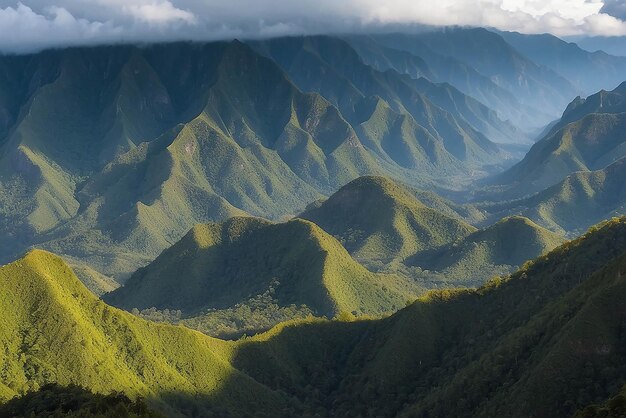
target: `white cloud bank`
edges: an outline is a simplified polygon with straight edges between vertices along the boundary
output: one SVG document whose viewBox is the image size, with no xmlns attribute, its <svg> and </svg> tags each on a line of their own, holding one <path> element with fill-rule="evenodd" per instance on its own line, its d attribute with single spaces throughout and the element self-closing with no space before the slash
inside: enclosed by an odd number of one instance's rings
<svg viewBox="0 0 626 418">
<path fill-rule="evenodd" d="M 625 0 L 284 0 L 27 0 L 17 1 L 0 0 L 0 51 L 25 51 L 57 46 L 115 42 L 179 40 L 183 39 L 200 40 L 263 37 L 294 34 L 338 33 L 410 29 L 411 25 L 456 25 L 485 26 L 528 33 L 549 32 L 558 35 L 598 35 L 613 36 L 626 35 L 626 13 Z"/>
</svg>

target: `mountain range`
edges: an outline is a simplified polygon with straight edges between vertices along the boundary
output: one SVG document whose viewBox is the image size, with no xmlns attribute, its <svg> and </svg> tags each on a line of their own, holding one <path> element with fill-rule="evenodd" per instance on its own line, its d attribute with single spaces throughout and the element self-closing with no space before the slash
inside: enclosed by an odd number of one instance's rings
<svg viewBox="0 0 626 418">
<path fill-rule="evenodd" d="M 50 382 L 84 385 L 94 391 L 123 390 L 131 396 L 142 395 L 152 407 L 173 415 L 253 415 L 375 413 L 380 416 L 454 415 L 459 416 L 571 416 L 575 411 L 613 410 L 619 414 L 625 389 L 620 370 L 624 363 L 622 326 L 626 313 L 623 304 L 626 239 L 626 221 L 622 218 L 600 225 L 581 238 L 568 243 L 527 265 L 510 277 L 495 279 L 477 290 L 434 291 L 387 319 L 350 322 L 310 320 L 283 324 L 265 334 L 235 342 L 220 341 L 181 327 L 151 323 L 110 307 L 91 294 L 59 257 L 37 250 L 0 269 L 2 324 L 0 335 L 3 370 L 0 393 L 3 399 Z"/>
<path fill-rule="evenodd" d="M 1 57 L 4 131 L 0 155 L 1 228 L 12 240 L 1 247 L 4 261 L 35 244 L 89 264 L 101 273 L 121 280 L 177 240 L 194 224 L 248 214 L 274 219 L 299 212 L 310 203 L 362 174 L 384 174 L 403 178 L 416 184 L 429 184 L 435 176 L 461 182 L 471 172 L 498 161 L 503 152 L 462 118 L 432 104 L 423 94 L 393 102 L 396 110 L 377 96 L 359 96 L 358 110 L 366 119 L 354 127 L 333 104 L 316 92 L 303 93 L 276 63 L 260 55 L 246 45 L 236 41 L 229 43 L 162 45 L 143 47 L 119 46 L 48 51 L 34 55 Z M 389 95 L 405 93 L 410 81 L 390 75 L 400 85 L 389 89 Z M 422 118 L 423 127 L 402 106 Z M 384 76 L 370 69 L 373 78 Z"/>
<path fill-rule="evenodd" d="M 536 193 L 556 184 L 572 173 L 579 171 L 593 171 L 602 169 L 626 155 L 624 128 L 626 121 L 626 82 L 611 91 L 601 91 L 584 99 L 578 96 L 565 110 L 560 120 L 551 126 L 545 136 L 532 147 L 521 161 L 509 169 L 486 181 L 493 186 L 492 192 L 496 195 L 486 198 L 493 200 L 522 197 Z"/>
<path fill-rule="evenodd" d="M 532 35 L 464 27 L 438 29 L 417 27 L 406 33 L 319 35 L 209 42 L 178 42 L 59 48 L 29 54 L 0 55 L 0 240 L 0 416 L 221 417 L 238 416 L 489 417 L 611 418 L 626 416 L 626 280 L 626 172 L 626 58 L 590 51 L 550 35 Z"/>
<path fill-rule="evenodd" d="M 295 37 L 243 42 L 185 43 L 138 46 L 123 45 L 49 50 L 34 54 L 0 56 L 0 230 L 9 238 L 0 244 L 0 260 L 8 262 L 34 246 L 64 255 L 84 280 L 109 290 L 158 256 L 197 224 L 250 215 L 278 221 L 300 213 L 312 202 L 328 196 L 352 180 L 365 175 L 387 176 L 417 188 L 463 199 L 476 180 L 510 167 L 530 144 L 532 135 L 572 99 L 582 83 L 585 90 L 592 88 L 549 61 L 546 54 L 530 55 L 529 46 L 541 44 L 546 51 L 553 47 L 586 70 L 605 69 L 593 82 L 611 84 L 620 72 L 621 58 L 588 53 L 552 39 L 461 28 L 412 34 L 383 34 L 339 37 L 321 36 Z M 495 179 L 497 195 L 485 194 L 487 201 L 520 198 L 556 184 L 576 169 L 598 170 L 612 161 L 601 156 L 568 157 L 569 162 L 527 163 L 547 157 L 537 144 L 527 159 Z M 593 97 L 573 101 L 560 123 L 590 111 Z M 619 131 L 617 101 L 614 113 L 596 123 Z M 619 89 L 602 99 L 603 113 Z M 557 124 L 549 134 L 558 142 L 559 129 Z M 582 126 L 567 133 L 591 133 Z"/>
</svg>

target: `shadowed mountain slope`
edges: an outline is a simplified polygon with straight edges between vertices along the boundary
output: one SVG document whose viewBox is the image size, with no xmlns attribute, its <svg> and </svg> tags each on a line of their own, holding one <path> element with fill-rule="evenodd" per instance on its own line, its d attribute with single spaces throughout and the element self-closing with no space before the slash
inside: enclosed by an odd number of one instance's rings
<svg viewBox="0 0 626 418">
<path fill-rule="evenodd" d="M 433 251 L 427 251 L 409 259 L 406 263 L 417 265 L 424 269 L 433 270 L 466 283 L 480 283 L 486 281 L 486 272 L 505 274 L 526 262 L 544 254 L 563 243 L 564 239 L 560 236 L 543 228 L 526 218 L 520 217 L 510 217 L 501 220 L 493 225 L 475 232 L 452 244 L 444 246 Z"/>
<path fill-rule="evenodd" d="M 274 224 L 254 218 L 234 218 L 221 224 L 209 224 L 196 226 L 179 242 L 165 251 L 152 263 L 136 272 L 124 286 L 105 296 L 107 302 L 127 309 L 136 308 L 179 309 L 188 314 L 196 314 L 202 310 L 230 308 L 272 288 L 279 306 L 307 306 L 315 315 L 333 317 L 343 312 L 358 314 L 378 315 L 401 308 L 412 296 L 416 286 L 395 276 L 373 274 L 354 261 L 338 241 L 310 222 L 297 219 L 281 224 Z"/>
<path fill-rule="evenodd" d="M 80 384 L 96 392 L 123 390 L 133 397 L 140 393 L 162 411 L 204 415 L 246 414 L 263 415 L 295 414 L 405 416 L 510 416 L 567 417 L 591 404 L 615 405 L 608 400 L 623 390 L 624 341 L 626 245 L 626 221 L 622 217 L 594 228 L 585 236 L 560 247 L 507 278 L 495 280 L 479 290 L 433 292 L 394 315 L 382 320 L 348 322 L 313 320 L 283 324 L 268 333 L 234 343 L 223 342 L 183 328 L 150 323 L 107 306 L 90 294 L 59 258 L 41 251 L 30 252 L 26 257 L 0 269 L 2 324 L 0 331 L 2 377 L 0 395 L 3 399 L 47 383 Z"/>
<path fill-rule="evenodd" d="M 374 414 L 381 416 L 511 416 L 566 417 L 592 403 L 602 403 L 619 392 L 626 382 L 621 374 L 624 362 L 622 325 L 626 312 L 621 301 L 626 290 L 623 272 L 626 267 L 626 224 L 623 219 L 596 229 L 581 239 L 569 243 L 534 261 L 507 279 L 494 281 L 479 290 L 433 292 L 390 318 L 378 322 L 347 325 L 324 324 L 286 327 L 269 339 L 259 337 L 242 345 L 235 362 L 246 368 L 257 380 L 278 388 L 288 388 L 333 415 Z M 321 373 L 312 379 L 307 370 L 331 369 L 333 373 Z M 311 387 L 320 391 L 311 397 Z M 285 362 L 294 366 L 282 368 Z M 328 349 L 336 354 L 328 357 Z"/>
<path fill-rule="evenodd" d="M 99 272 L 120 281 L 182 237 L 194 224 L 250 214 L 276 220 L 302 211 L 307 203 L 329 194 L 342 185 L 362 175 L 386 175 L 431 188 L 435 178 L 445 178 L 456 185 L 484 172 L 484 165 L 498 163 L 501 150 L 464 120 L 432 104 L 420 93 L 412 101 L 403 90 L 406 83 L 396 75 L 384 75 L 359 62 L 358 73 L 371 78 L 397 107 L 405 103 L 424 122 L 421 126 L 409 112 L 398 112 L 380 97 L 359 98 L 357 110 L 367 123 L 357 123 L 317 92 L 305 93 L 294 85 L 279 65 L 239 42 L 184 43 L 139 47 L 123 46 L 63 49 L 22 56 L 2 56 L 0 65 L 0 229 L 9 239 L 0 244 L 0 259 L 8 260 L 35 244 L 74 259 L 78 258 Z M 342 88 L 351 89 L 349 78 L 339 77 Z M 340 62 L 335 60 L 332 68 L 339 70 Z"/>
</svg>

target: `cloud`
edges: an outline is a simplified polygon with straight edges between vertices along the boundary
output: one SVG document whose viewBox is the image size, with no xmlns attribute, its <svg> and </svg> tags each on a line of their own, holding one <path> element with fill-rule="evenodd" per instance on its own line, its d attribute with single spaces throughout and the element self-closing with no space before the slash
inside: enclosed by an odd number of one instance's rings
<svg viewBox="0 0 626 418">
<path fill-rule="evenodd" d="M 626 2 L 623 0 L 605 0 L 601 12 L 622 20 L 626 20 Z"/>
<path fill-rule="evenodd" d="M 528 33 L 550 32 L 559 35 L 626 35 L 626 6 L 623 0 L 435 0 L 272 0 L 21 0 L 0 0 L 0 51 L 26 51 L 57 46 L 116 42 L 146 42 L 172 40 L 205 40 L 268 37 L 280 35 L 410 30 L 417 25 L 454 25 L 485 26 Z"/>
<path fill-rule="evenodd" d="M 166 1 L 158 3 L 132 4 L 125 5 L 121 7 L 122 12 L 130 15 L 140 21 L 155 24 L 166 24 L 172 22 L 196 23 L 195 16 L 188 11 L 176 8 L 170 1 Z"/>
</svg>

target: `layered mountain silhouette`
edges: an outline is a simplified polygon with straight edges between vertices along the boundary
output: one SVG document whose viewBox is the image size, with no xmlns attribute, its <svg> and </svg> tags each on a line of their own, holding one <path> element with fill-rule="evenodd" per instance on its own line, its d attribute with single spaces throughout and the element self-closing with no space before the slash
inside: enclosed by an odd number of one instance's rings
<svg viewBox="0 0 626 418">
<path fill-rule="evenodd" d="M 342 313 L 379 315 L 397 310 L 414 297 L 418 287 L 410 281 L 396 276 L 371 273 L 352 259 L 338 241 L 311 222 L 298 219 L 279 224 L 248 217 L 231 219 L 220 224 L 197 225 L 179 242 L 165 251 L 152 263 L 136 272 L 125 285 L 104 297 L 107 302 L 130 310 L 150 308 L 180 310 L 187 314 L 195 314 L 207 309 L 227 309 L 265 292 L 271 287 L 278 306 L 305 306 L 316 316 L 334 317 Z"/>
<path fill-rule="evenodd" d="M 624 130 L 626 123 L 626 103 L 624 99 L 626 91 L 626 82 L 622 84 L 612 91 L 601 91 L 585 99 L 577 98 L 566 109 L 561 119 L 549 131 L 546 136 L 532 147 L 524 159 L 508 170 L 498 176 L 491 182 L 500 188 L 500 198 L 520 197 L 538 192 L 560 182 L 568 175 L 578 171 L 592 171 L 602 169 L 626 155 Z"/>
<path fill-rule="evenodd" d="M 437 81 L 450 83 L 461 90 L 498 111 L 502 116 L 531 133 L 553 120 L 577 92 L 572 83 L 552 70 L 534 62 L 504 40 L 499 34 L 483 29 L 452 28 L 438 31 L 430 31 L 414 34 L 394 34 L 372 35 L 371 39 L 387 48 L 404 51 L 425 61 Z M 372 59 L 371 49 L 364 45 L 362 36 L 354 45 L 371 65 L 380 65 L 377 60 Z M 395 70 L 404 71 L 403 66 L 392 66 Z"/>
<path fill-rule="evenodd" d="M 535 35 L 529 35 L 512 32 L 498 32 L 504 40 L 534 62 L 549 68 L 567 79 L 580 91 L 586 95 L 591 94 L 603 89 L 611 89 L 623 82 L 626 71 L 626 57 L 612 56 L 603 51 L 587 52 L 574 43 L 569 43 L 549 34 Z"/>
<path fill-rule="evenodd" d="M 345 42 L 323 38 L 306 38 L 297 56 L 310 57 L 309 44 L 339 44 L 341 54 L 320 61 L 319 67 L 334 71 L 341 87 L 354 90 L 355 102 L 348 107 L 331 97 L 334 76 L 321 79 L 328 87 L 315 92 L 303 93 L 278 64 L 239 42 L 202 44 L 178 44 L 138 47 L 126 46 L 64 49 L 23 56 L 2 56 L 2 139 L 0 181 L 2 221 L 0 227 L 12 239 L 1 247 L 5 261 L 34 243 L 87 264 L 121 281 L 137 268 L 147 263 L 196 224 L 249 214 L 274 219 L 299 212 L 310 202 L 328 194 L 354 178 L 368 174 L 384 174 L 422 185 L 432 184 L 434 178 L 448 178 L 451 184 L 465 182 L 487 165 L 498 164 L 504 153 L 473 126 L 481 120 L 495 130 L 511 127 L 496 120 L 486 107 L 461 96 L 466 106 L 452 114 L 417 91 L 411 79 L 376 71 L 364 65 Z M 352 52 L 354 70 L 340 66 L 345 49 Z M 364 93 L 354 87 L 361 76 L 372 87 Z M 294 74 L 304 71 L 303 65 L 293 69 Z"/>
<path fill-rule="evenodd" d="M 349 322 L 310 320 L 282 325 L 265 334 L 235 342 L 224 342 L 181 327 L 151 323 L 108 306 L 94 297 L 78 280 L 63 261 L 50 253 L 35 251 L 1 269 L 2 319 L 0 342 L 4 347 L 0 396 L 4 399 L 44 383 L 79 384 L 97 392 L 123 389 L 131 398 L 141 394 L 153 408 L 171 413 L 226 414 L 297 414 L 321 413 L 339 415 L 369 411 L 381 416 L 467 415 L 548 416 L 570 416 L 579 409 L 619 408 L 619 397 L 625 385 L 618 372 L 624 361 L 622 324 L 626 313 L 623 307 L 626 240 L 626 220 L 616 219 L 526 265 L 523 269 L 507 278 L 495 280 L 478 290 L 436 291 L 390 317 L 382 320 Z M 600 384 L 589 386 L 588 378 Z"/>
</svg>

